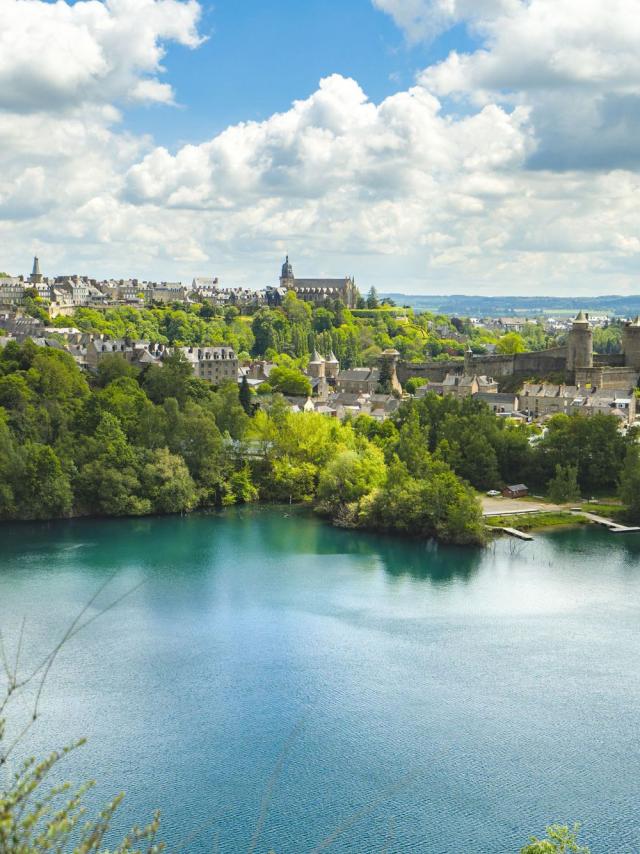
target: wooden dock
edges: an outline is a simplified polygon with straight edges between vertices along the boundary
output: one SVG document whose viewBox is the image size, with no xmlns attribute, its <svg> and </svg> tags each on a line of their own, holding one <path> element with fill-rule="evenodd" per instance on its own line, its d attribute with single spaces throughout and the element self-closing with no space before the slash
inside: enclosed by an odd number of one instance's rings
<svg viewBox="0 0 640 854">
<path fill-rule="evenodd" d="M 511 527 L 487 526 L 489 530 L 498 531 L 505 533 L 510 536 L 523 540 L 527 541 L 531 541 L 535 538 L 533 536 L 527 533 Z"/>
<path fill-rule="evenodd" d="M 616 522 L 612 520 L 584 510 L 580 510 L 578 511 L 571 511 L 578 513 L 588 519 L 592 522 L 606 528 L 612 533 L 631 533 L 640 531 L 640 527 L 636 526 L 627 526 Z"/>
</svg>

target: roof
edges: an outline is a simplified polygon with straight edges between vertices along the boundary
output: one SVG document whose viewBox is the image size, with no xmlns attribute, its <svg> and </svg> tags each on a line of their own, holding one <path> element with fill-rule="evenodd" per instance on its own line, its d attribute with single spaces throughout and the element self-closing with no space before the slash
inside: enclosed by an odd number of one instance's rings
<svg viewBox="0 0 640 854">
<path fill-rule="evenodd" d="M 338 381 L 366 381 L 368 380 L 377 382 L 379 378 L 379 369 L 373 368 L 361 367 L 341 370 L 338 374 Z"/>
<path fill-rule="evenodd" d="M 346 276 L 342 278 L 328 279 L 316 279 L 314 278 L 304 279 L 294 278 L 294 286 L 296 289 L 303 288 L 343 288 L 349 280 Z"/>
</svg>

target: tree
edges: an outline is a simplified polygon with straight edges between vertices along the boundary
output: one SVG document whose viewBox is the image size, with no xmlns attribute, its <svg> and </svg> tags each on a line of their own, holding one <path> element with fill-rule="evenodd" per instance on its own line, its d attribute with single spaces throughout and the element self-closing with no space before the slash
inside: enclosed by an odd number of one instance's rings
<svg viewBox="0 0 640 854">
<path fill-rule="evenodd" d="M 247 415 L 251 415 L 253 410 L 251 389 L 250 389 L 246 375 L 243 375 L 239 393 L 239 401 Z"/>
<path fill-rule="evenodd" d="M 574 465 L 564 465 L 556 464 L 555 474 L 548 484 L 548 492 L 550 500 L 558 504 L 574 501 L 580 497 L 580 491 L 577 479 L 578 468 Z"/>
<path fill-rule="evenodd" d="M 121 355 L 117 353 L 103 355 L 98 364 L 97 371 L 98 385 L 104 387 L 113 381 L 122 377 L 136 378 L 140 372 Z"/>
<path fill-rule="evenodd" d="M 340 506 L 356 501 L 381 485 L 385 481 L 386 469 L 382 450 L 368 443 L 360 450 L 343 450 L 321 471 L 318 487 L 318 498 L 329 510 L 334 511 Z"/>
<path fill-rule="evenodd" d="M 405 383 L 404 387 L 405 391 L 410 394 L 416 394 L 417 390 L 421 387 L 428 384 L 429 380 L 424 377 L 412 377 Z"/>
<path fill-rule="evenodd" d="M 526 351 L 526 347 L 524 339 L 519 333 L 514 332 L 510 332 L 503 335 L 498 341 L 496 347 L 496 352 L 500 354 L 512 355 Z"/>
<path fill-rule="evenodd" d="M 377 386 L 377 392 L 383 394 L 390 394 L 392 389 L 391 383 L 392 375 L 390 361 L 384 357 L 381 361 L 379 371 L 379 378 Z"/>
<path fill-rule="evenodd" d="M 59 459 L 50 446 L 27 441 L 19 450 L 18 477 L 14 487 L 17 515 L 23 519 L 47 519 L 67 516 L 71 512 L 72 502 L 72 492 L 68 476 L 63 470 Z"/>
<path fill-rule="evenodd" d="M 287 395 L 296 396 L 309 396 L 311 393 L 311 384 L 309 378 L 299 370 L 292 368 L 283 367 L 272 368 L 269 377 L 269 384 L 274 391 Z"/>
<path fill-rule="evenodd" d="M 628 520 L 634 524 L 640 522 L 640 453 L 637 445 L 630 445 L 627 450 L 623 467 L 620 479 L 619 494 L 626 507 L 626 512 Z"/>
<path fill-rule="evenodd" d="M 575 824 L 572 830 L 567 825 L 553 825 L 546 828 L 547 839 L 542 840 L 532 837 L 530 843 L 521 849 L 520 854 L 590 854 L 590 848 L 578 844 L 579 824 Z"/>
<path fill-rule="evenodd" d="M 367 296 L 366 303 L 366 307 L 369 309 L 377 309 L 379 306 L 379 300 L 378 295 L 376 289 L 372 286 L 369 291 Z"/>
<path fill-rule="evenodd" d="M 155 403 L 162 403 L 168 398 L 175 398 L 182 407 L 189 396 L 190 380 L 194 379 L 191 366 L 183 353 L 178 350 L 165 357 L 162 367 L 151 365 L 144 374 L 142 378 L 142 384 L 149 398 Z"/>
<path fill-rule="evenodd" d="M 196 486 L 183 459 L 179 456 L 173 454 L 166 448 L 161 448 L 147 453 L 141 472 L 141 483 L 144 495 L 151 501 L 153 511 L 160 513 L 183 513 L 191 510 L 198 504 L 198 495 Z"/>
</svg>

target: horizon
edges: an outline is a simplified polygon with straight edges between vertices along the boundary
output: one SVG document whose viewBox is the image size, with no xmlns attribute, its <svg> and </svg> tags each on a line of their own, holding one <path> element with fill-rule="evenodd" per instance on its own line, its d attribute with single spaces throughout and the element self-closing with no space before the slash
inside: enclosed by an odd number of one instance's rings
<svg viewBox="0 0 640 854">
<path fill-rule="evenodd" d="M 305 275 L 319 277 L 351 271 L 362 288 L 411 295 L 564 295 L 633 294 L 637 287 L 640 240 L 637 235 L 640 155 L 634 140 L 640 120 L 640 67 L 635 59 L 639 29 L 636 0 L 584 4 L 573 0 L 455 0 L 311 0 L 304 4 L 195 0 L 3 0 L 3 65 L 0 69 L 0 267 L 15 272 L 25 257 L 42 256 L 48 269 L 85 269 L 92 278 L 120 278 L 126 268 L 145 280 L 187 281 L 197 276 L 218 276 L 227 286 L 265 287 L 264 270 L 276 269 L 287 251 Z"/>
</svg>

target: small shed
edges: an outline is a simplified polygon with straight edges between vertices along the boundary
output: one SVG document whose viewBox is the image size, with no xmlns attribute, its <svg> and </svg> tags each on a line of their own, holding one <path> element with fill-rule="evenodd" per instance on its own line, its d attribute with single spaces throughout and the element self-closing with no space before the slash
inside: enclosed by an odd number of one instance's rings
<svg viewBox="0 0 640 854">
<path fill-rule="evenodd" d="M 524 484 L 515 484 L 507 486 L 503 489 L 502 493 L 504 497 L 513 498 L 518 498 L 523 497 L 528 495 L 529 493 L 528 487 Z"/>
</svg>

